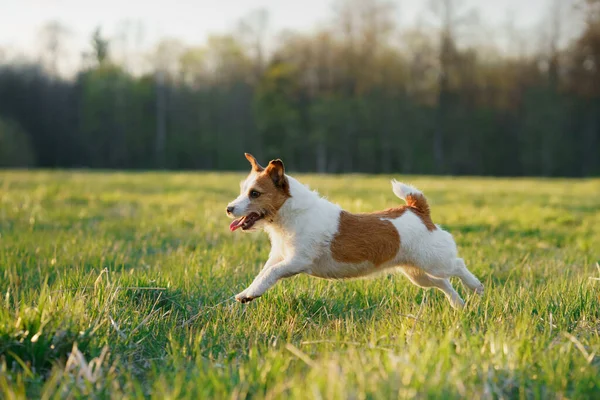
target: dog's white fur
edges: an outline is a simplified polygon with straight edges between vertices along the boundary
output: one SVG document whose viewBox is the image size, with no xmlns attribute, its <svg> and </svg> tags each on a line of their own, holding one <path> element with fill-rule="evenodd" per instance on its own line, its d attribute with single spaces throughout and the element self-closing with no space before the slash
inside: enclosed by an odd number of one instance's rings
<svg viewBox="0 0 600 400">
<path fill-rule="evenodd" d="M 339 262 L 333 259 L 330 245 L 338 230 L 340 215 L 343 210 L 339 206 L 328 201 L 293 178 L 286 175 L 291 196 L 278 211 L 272 221 L 260 220 L 256 225 L 268 233 L 272 245 L 269 257 L 263 268 L 248 288 L 235 296 L 239 302 L 246 302 L 258 297 L 281 279 L 303 273 L 322 278 L 335 279 L 360 277 L 391 268 L 399 267 L 406 276 L 415 284 L 422 287 L 435 287 L 443 291 L 453 307 L 462 309 L 464 302 L 452 286 L 448 278 L 458 276 L 466 286 L 477 293 L 483 293 L 483 285 L 466 267 L 464 261 L 457 257 L 457 247 L 451 235 L 440 228 L 430 231 L 415 213 L 408 211 L 397 218 L 385 219 L 391 221 L 401 237 L 399 250 L 396 256 L 382 265 L 376 266 L 369 262 L 364 262 L 355 264 Z M 248 179 L 241 184 L 241 195 L 229 205 L 235 207 L 235 216 L 245 215 L 249 202 L 247 192 L 253 183 L 251 174 Z M 403 200 L 410 194 L 422 194 L 416 188 L 392 180 L 393 192 Z"/>
</svg>

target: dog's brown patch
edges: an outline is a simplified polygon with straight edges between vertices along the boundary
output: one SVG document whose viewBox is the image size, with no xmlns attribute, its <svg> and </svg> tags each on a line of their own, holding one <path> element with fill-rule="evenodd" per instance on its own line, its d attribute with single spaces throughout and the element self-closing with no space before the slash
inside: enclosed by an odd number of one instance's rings
<svg viewBox="0 0 600 400">
<path fill-rule="evenodd" d="M 397 230 L 390 221 L 382 220 L 382 218 L 389 219 L 396 219 L 403 215 L 406 211 L 410 211 L 419 217 L 429 232 L 437 229 L 430 216 L 428 203 L 423 195 L 409 195 L 406 200 L 408 205 L 375 212 L 362 214 L 353 214 L 345 211 L 341 211 L 338 230 L 330 246 L 333 258 L 338 262 L 357 263 L 368 261 L 378 266 L 390 260 L 397 254 L 400 247 L 401 239 Z"/>
<path fill-rule="evenodd" d="M 259 198 L 251 199 L 251 210 L 265 215 L 271 221 L 276 213 L 283 205 L 287 199 L 291 197 L 288 180 L 285 174 L 283 163 L 279 160 L 272 160 L 266 168 L 259 172 L 253 168 L 252 174 L 256 174 L 255 183 L 248 188 L 248 196 L 254 189 L 260 193 Z"/>
<path fill-rule="evenodd" d="M 394 219 L 399 217 L 403 215 L 409 208 L 406 206 L 402 206 L 400 207 L 390 208 L 385 210 L 377 211 L 371 213 L 365 214 L 357 214 L 360 215 L 370 215 L 375 216 L 378 218 L 383 218 Z"/>
<path fill-rule="evenodd" d="M 369 214 L 353 214 L 342 210 L 340 217 L 338 231 L 330 246 L 333 258 L 339 262 L 353 263 L 370 262 L 378 266 L 390 260 L 397 255 L 400 245 L 400 237 L 397 230 L 390 221 L 381 220 L 382 217 L 395 218 L 396 208 L 377 213 Z M 402 214 L 403 210 L 398 216 Z"/>
<path fill-rule="evenodd" d="M 385 218 L 394 219 L 399 217 L 409 210 L 421 219 L 422 222 L 429 231 L 433 231 L 437 229 L 437 227 L 433 222 L 431 218 L 428 203 L 423 195 L 408 195 L 406 201 L 407 201 L 407 205 L 375 212 L 368 214 L 377 216 L 379 218 Z"/>
<path fill-rule="evenodd" d="M 411 211 L 415 213 L 418 216 L 429 231 L 433 231 L 437 229 L 431 218 L 429 205 L 425 197 L 421 194 L 408 194 L 406 198 L 407 207 L 410 207 Z"/>
</svg>

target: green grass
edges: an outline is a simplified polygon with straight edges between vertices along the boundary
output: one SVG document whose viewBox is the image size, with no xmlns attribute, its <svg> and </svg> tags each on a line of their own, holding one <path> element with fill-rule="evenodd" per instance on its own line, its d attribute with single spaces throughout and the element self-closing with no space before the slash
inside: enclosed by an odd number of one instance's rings
<svg viewBox="0 0 600 400">
<path fill-rule="evenodd" d="M 597 263 L 600 259 L 600 180 L 466 179 L 403 177 L 425 191 L 432 205 L 433 219 L 453 233 L 468 267 L 486 284 L 484 297 L 471 297 L 458 281 L 453 282 L 468 303 L 463 313 L 453 310 L 440 292 L 415 288 L 401 275 L 387 275 L 375 279 L 332 282 L 301 276 L 282 281 L 261 298 L 245 306 L 227 299 L 248 285 L 267 257 L 269 245 L 265 234 L 230 234 L 224 207 L 236 195 L 241 174 L 20 172 L 0 171 L 0 398 L 82 398 L 92 395 L 98 398 L 334 398 L 346 399 L 428 397 L 465 398 L 599 398 L 600 394 L 600 284 Z M 300 176 L 310 186 L 351 211 L 372 211 L 399 203 L 385 176 Z"/>
</svg>

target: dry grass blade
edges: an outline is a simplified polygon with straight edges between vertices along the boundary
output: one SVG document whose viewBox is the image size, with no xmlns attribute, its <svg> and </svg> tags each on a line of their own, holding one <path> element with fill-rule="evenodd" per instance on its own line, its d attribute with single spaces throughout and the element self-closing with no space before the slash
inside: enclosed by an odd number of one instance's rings
<svg viewBox="0 0 600 400">
<path fill-rule="evenodd" d="M 202 315 L 204 310 L 209 310 L 214 309 L 219 306 L 223 304 L 232 300 L 235 300 L 235 295 L 232 296 L 226 299 L 211 306 L 206 306 L 202 308 L 202 311 L 200 311 L 196 314 L 187 320 L 183 322 L 182 327 L 186 327 L 192 323 Z"/>
<path fill-rule="evenodd" d="M 301 360 L 308 365 L 308 366 L 313 367 L 316 365 L 311 358 L 299 349 L 290 343 L 287 343 L 285 347 L 288 351 L 295 355 L 297 358 Z"/>
<path fill-rule="evenodd" d="M 109 313 L 108 317 L 111 323 L 111 324 L 115 330 L 122 339 L 126 339 L 127 337 L 127 335 L 122 331 L 121 331 L 119 327 L 115 321 Z"/>
<path fill-rule="evenodd" d="M 579 350 L 586 360 L 589 365 L 593 360 L 595 356 L 595 353 L 588 353 L 588 352 L 583 344 L 574 336 L 567 332 L 563 332 L 564 336 L 570 340 L 576 347 Z"/>
<path fill-rule="evenodd" d="M 423 321 L 419 318 L 422 312 L 425 303 L 426 303 L 428 291 L 425 291 L 418 311 L 416 317 L 413 318 L 414 320 L 413 326 L 407 338 L 407 342 L 411 340 L 413 336 L 414 332 L 416 328 L 417 322 L 421 322 Z"/>
</svg>

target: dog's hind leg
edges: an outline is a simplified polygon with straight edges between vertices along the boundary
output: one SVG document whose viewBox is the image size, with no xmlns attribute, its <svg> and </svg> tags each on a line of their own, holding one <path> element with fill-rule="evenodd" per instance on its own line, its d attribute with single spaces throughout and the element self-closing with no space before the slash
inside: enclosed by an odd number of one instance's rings
<svg viewBox="0 0 600 400">
<path fill-rule="evenodd" d="M 470 272 L 467 268 L 462 258 L 455 258 L 455 274 L 460 278 L 464 285 L 476 293 L 482 295 L 484 291 L 484 287 L 477 277 Z"/>
<path fill-rule="evenodd" d="M 423 288 L 428 288 L 435 287 L 442 291 L 446 296 L 452 306 L 457 309 L 462 309 L 464 306 L 464 302 L 462 299 L 452 286 L 452 285 L 448 279 L 436 278 L 428 275 L 420 268 L 408 266 L 401 267 L 402 271 L 412 283 Z"/>
</svg>

